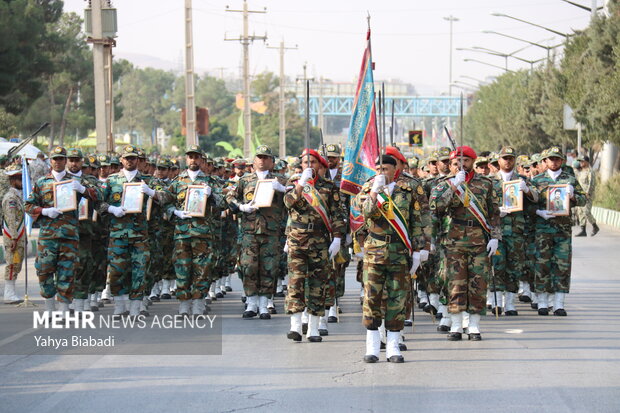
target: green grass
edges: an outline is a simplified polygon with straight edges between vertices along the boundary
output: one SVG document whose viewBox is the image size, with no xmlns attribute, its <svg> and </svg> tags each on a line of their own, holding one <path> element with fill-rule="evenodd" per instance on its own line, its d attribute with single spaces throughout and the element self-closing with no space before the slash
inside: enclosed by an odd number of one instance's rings
<svg viewBox="0 0 620 413">
<path fill-rule="evenodd" d="M 595 195 L 593 205 L 604 208 L 613 210 L 620 211 L 620 173 L 616 173 L 613 177 L 604 184 L 600 184 L 600 180 L 597 176 L 597 186 L 595 190 Z"/>
</svg>

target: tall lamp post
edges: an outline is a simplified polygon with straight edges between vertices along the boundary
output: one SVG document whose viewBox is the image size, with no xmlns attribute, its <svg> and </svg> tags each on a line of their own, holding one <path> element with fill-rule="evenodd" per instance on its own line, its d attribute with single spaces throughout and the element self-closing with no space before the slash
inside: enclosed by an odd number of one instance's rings
<svg viewBox="0 0 620 413">
<path fill-rule="evenodd" d="M 474 62 L 492 67 L 500 69 L 506 72 L 509 72 L 514 73 L 514 71 L 509 69 L 486 62 L 475 59 L 469 59 L 465 58 L 467 59 L 462 59 L 466 62 Z"/>
<path fill-rule="evenodd" d="M 459 19 L 451 15 L 443 18 L 444 20 L 449 21 L 450 25 L 449 56 L 449 94 L 451 97 L 452 93 L 452 62 L 453 40 L 453 22 L 458 21 L 459 21 Z"/>
<path fill-rule="evenodd" d="M 534 46 L 545 49 L 547 52 L 547 59 L 551 58 L 550 57 L 550 52 L 553 48 L 554 49 L 563 45 L 563 43 L 553 46 L 546 46 L 539 43 L 520 38 L 502 33 L 501 33 L 494 31 L 486 30 L 482 33 L 489 34 L 493 34 L 501 36 L 515 40 L 527 43 Z"/>
</svg>

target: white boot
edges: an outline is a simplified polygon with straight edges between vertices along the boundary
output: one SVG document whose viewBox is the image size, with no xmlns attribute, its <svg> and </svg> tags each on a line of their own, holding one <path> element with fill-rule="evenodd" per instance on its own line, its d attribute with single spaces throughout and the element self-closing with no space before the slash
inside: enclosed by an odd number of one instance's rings
<svg viewBox="0 0 620 413">
<path fill-rule="evenodd" d="M 102 295 L 102 292 L 97 292 L 95 295 L 95 305 L 100 308 L 104 306 Z"/>
<path fill-rule="evenodd" d="M 302 313 L 301 318 L 302 325 L 303 324 L 308 324 L 309 316 L 307 310 L 307 308 L 306 307 Z"/>
<path fill-rule="evenodd" d="M 96 293 L 92 293 L 94 294 L 89 294 L 87 299 L 85 300 L 84 307 L 84 311 L 91 311 L 89 312 L 95 311 L 99 311 L 99 309 L 96 302 Z"/>
<path fill-rule="evenodd" d="M 152 298 L 157 298 L 161 291 L 159 283 L 157 282 L 158 283 L 154 283 L 149 296 L 152 300 Z"/>
<path fill-rule="evenodd" d="M 427 304 L 428 302 L 428 296 L 424 290 L 420 289 L 418 292 L 419 303 L 422 304 Z"/>
<path fill-rule="evenodd" d="M 380 335 L 378 330 L 367 330 L 366 341 L 366 353 L 364 357 L 364 361 L 368 363 L 373 363 L 377 361 L 379 357 L 380 351 L 380 346 L 381 340 Z"/>
<path fill-rule="evenodd" d="M 115 296 L 114 299 L 114 310 L 113 315 L 124 315 L 124 314 L 126 310 L 126 306 L 125 295 L 120 295 L 122 296 Z"/>
<path fill-rule="evenodd" d="M 56 311 L 55 302 L 55 297 L 51 297 L 53 298 L 46 298 L 45 301 L 45 309 L 44 313 L 46 317 L 47 318 L 51 318 L 52 314 L 52 312 Z"/>
<path fill-rule="evenodd" d="M 521 295 L 523 294 L 524 288 L 524 283 L 523 281 L 519 281 L 518 284 L 519 285 L 518 290 L 518 294 Z"/>
<path fill-rule="evenodd" d="M 450 321 L 452 320 L 450 314 L 446 311 L 447 312 L 442 312 L 442 317 L 440 320 L 439 324 L 438 331 L 446 332 L 449 331 L 452 322 Z"/>
<path fill-rule="evenodd" d="M 315 315 L 309 314 L 308 326 L 307 337 L 310 341 L 322 341 L 322 339 L 318 330 L 319 320 L 320 317 Z"/>
<path fill-rule="evenodd" d="M 289 333 L 287 334 L 287 338 L 291 339 L 295 341 L 301 341 L 302 335 L 302 322 L 301 318 L 302 314 L 300 311 L 299 313 L 295 313 L 291 315 L 290 320 L 290 324 L 291 324 Z"/>
<path fill-rule="evenodd" d="M 476 341 L 480 340 L 481 339 L 480 334 L 479 321 L 480 323 L 480 314 L 470 314 L 469 317 L 469 326 L 468 331 L 470 335 L 469 339 Z"/>
<path fill-rule="evenodd" d="M 328 315 L 328 322 L 337 322 L 338 320 L 337 307 L 336 305 L 332 305 L 329 310 Z"/>
<path fill-rule="evenodd" d="M 273 297 L 267 299 L 267 308 L 269 313 L 272 314 L 276 314 L 275 306 L 273 301 Z"/>
<path fill-rule="evenodd" d="M 488 308 L 490 305 L 491 309 L 493 307 L 492 294 L 491 290 L 487 290 L 487 297 L 486 304 Z"/>
<path fill-rule="evenodd" d="M 429 296 L 429 301 L 430 305 L 434 307 L 436 311 L 437 310 L 438 310 L 440 303 L 439 298 L 439 294 L 435 293 L 431 293 Z"/>
<path fill-rule="evenodd" d="M 544 292 L 545 293 L 538 293 L 536 294 L 538 302 L 538 309 L 548 309 L 548 293 Z"/>
<path fill-rule="evenodd" d="M 16 280 L 14 279 L 12 280 L 5 280 L 4 299 L 4 304 L 17 304 L 22 302 L 23 300 L 16 294 L 15 289 L 15 284 Z"/>
<path fill-rule="evenodd" d="M 150 302 L 148 298 L 149 297 L 144 296 L 142 300 L 140 300 L 139 312 L 139 316 L 140 315 L 147 317 L 150 315 L 148 311 L 148 303 Z"/>
<path fill-rule="evenodd" d="M 462 317 L 462 326 L 464 333 L 465 331 L 465 330 L 469 328 L 470 322 L 470 315 L 468 312 L 464 311 L 461 313 Z"/>
<path fill-rule="evenodd" d="M 129 315 L 133 317 L 136 316 L 140 315 L 140 307 L 142 302 L 141 298 L 140 300 L 129 300 Z"/>
<path fill-rule="evenodd" d="M 74 298 L 73 301 L 73 305 L 74 313 L 76 313 L 78 314 L 83 312 L 84 310 L 84 299 L 80 299 Z"/>
<path fill-rule="evenodd" d="M 209 289 L 209 298 L 210 296 L 211 300 L 216 301 L 217 299 L 215 291 L 215 284 L 216 283 L 212 282 Z M 246 302 L 247 304 L 247 299 Z M 243 296 L 245 296 L 244 294 Z"/>
<path fill-rule="evenodd" d="M 225 284 L 224 286 L 226 291 L 230 292 L 231 290 L 232 292 L 231 283 L 231 279 L 233 274 L 232 273 L 225 277 Z"/>
<path fill-rule="evenodd" d="M 189 316 L 191 313 L 191 309 L 192 301 L 190 300 L 180 300 L 178 314 L 184 316 Z"/>
<path fill-rule="evenodd" d="M 556 311 L 560 309 L 564 309 L 565 293 L 557 292 L 555 293 L 554 304 L 554 311 Z"/>
<path fill-rule="evenodd" d="M 532 292 L 531 295 L 532 300 L 532 304 L 538 304 L 538 293 Z"/>
<path fill-rule="evenodd" d="M 328 321 L 326 316 L 320 316 L 319 319 L 318 330 L 320 335 L 323 336 L 327 336 L 328 334 L 328 328 L 327 323 Z"/>
<path fill-rule="evenodd" d="M 268 300 L 269 300 L 267 296 L 258 296 L 258 308 L 259 318 L 262 319 L 269 319 L 272 317 L 271 316 L 268 309 Z M 256 299 L 256 296 L 253 297 Z"/>
<path fill-rule="evenodd" d="M 524 296 L 530 297 L 530 299 L 532 295 L 530 286 L 528 282 L 523 282 L 523 286 L 521 295 Z"/>
<path fill-rule="evenodd" d="M 462 323 L 463 319 L 462 314 L 461 312 L 455 314 L 453 313 L 450 314 L 451 322 L 451 327 L 450 332 L 453 333 L 462 333 Z"/>
<path fill-rule="evenodd" d="M 277 280 L 276 293 L 277 294 L 283 293 L 282 281 L 279 277 Z"/>
<path fill-rule="evenodd" d="M 106 287 L 102 293 L 101 299 L 110 301 L 112 297 L 111 292 L 110 284 L 108 283 L 106 283 Z"/>
<path fill-rule="evenodd" d="M 162 284 L 161 288 L 160 297 L 162 299 L 171 299 L 170 288 L 170 280 L 168 280 L 164 279 L 163 281 L 162 279 Z"/>
<path fill-rule="evenodd" d="M 387 342 L 387 341 L 385 325 L 385 321 L 386 320 L 382 319 L 382 322 L 378 329 L 380 336 L 380 340 L 385 346 Z"/>
<path fill-rule="evenodd" d="M 205 307 L 206 307 L 203 299 L 193 299 L 192 302 L 192 307 L 191 311 L 194 316 L 203 315 L 204 315 Z"/>
<path fill-rule="evenodd" d="M 389 362 L 393 362 L 400 363 L 404 362 L 404 358 L 402 356 L 400 352 L 399 343 L 400 335 L 401 335 L 399 331 L 388 331 L 387 334 L 386 353 L 386 357 Z"/>
<path fill-rule="evenodd" d="M 63 320 L 69 312 L 69 303 L 63 302 L 65 301 L 60 301 L 59 303 L 58 310 L 62 312 L 63 316 Z"/>
<path fill-rule="evenodd" d="M 505 307 L 504 307 L 506 316 L 507 315 L 517 315 L 515 304 L 515 298 L 516 294 L 511 292 L 506 292 L 505 295 Z M 509 312 L 515 312 L 513 313 L 508 314 L 510 313 Z"/>
<path fill-rule="evenodd" d="M 555 293 L 552 293 L 548 295 L 547 303 L 547 307 L 551 309 L 552 308 L 553 308 L 555 301 Z"/>
</svg>

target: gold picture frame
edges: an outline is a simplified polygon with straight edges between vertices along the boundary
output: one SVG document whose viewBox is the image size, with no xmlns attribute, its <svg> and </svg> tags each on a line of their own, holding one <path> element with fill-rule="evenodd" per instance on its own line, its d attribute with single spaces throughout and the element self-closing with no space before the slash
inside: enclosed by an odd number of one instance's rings
<svg viewBox="0 0 620 413">
<path fill-rule="evenodd" d="M 273 188 L 272 183 L 277 179 L 266 179 L 264 180 L 259 180 L 255 188 L 252 200 L 252 204 L 258 208 L 271 207 L 275 191 Z"/>
<path fill-rule="evenodd" d="M 121 203 L 121 207 L 125 208 L 127 214 L 136 213 L 141 213 L 143 208 L 144 196 L 141 189 L 142 182 L 138 182 L 134 183 L 123 183 L 123 191 Z"/>
<path fill-rule="evenodd" d="M 204 217 L 206 214 L 207 199 L 208 197 L 206 192 L 207 188 L 203 185 L 188 185 L 185 200 L 184 211 L 189 215 L 193 217 Z"/>
<path fill-rule="evenodd" d="M 73 211 L 77 209 L 77 197 L 72 185 L 73 180 L 67 180 L 59 182 L 53 182 L 54 207 L 58 209 L 64 213 L 65 212 Z"/>
<path fill-rule="evenodd" d="M 89 218 L 89 201 L 87 198 L 83 197 L 79 200 L 78 207 L 78 217 L 79 221 L 88 220 Z"/>
<path fill-rule="evenodd" d="M 520 187 L 520 180 L 514 180 L 510 181 L 502 182 L 502 206 L 505 211 L 509 213 L 523 211 L 523 193 Z"/>
<path fill-rule="evenodd" d="M 547 188 L 547 211 L 551 214 L 557 216 L 568 216 L 570 213 L 570 198 L 568 192 L 568 184 L 558 184 L 556 185 L 549 185 Z"/>
</svg>

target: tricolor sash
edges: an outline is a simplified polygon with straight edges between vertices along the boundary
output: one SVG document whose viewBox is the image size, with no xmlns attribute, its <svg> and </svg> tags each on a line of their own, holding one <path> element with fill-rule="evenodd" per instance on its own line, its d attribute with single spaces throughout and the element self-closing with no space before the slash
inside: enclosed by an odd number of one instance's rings
<svg viewBox="0 0 620 413">
<path fill-rule="evenodd" d="M 2 230 L 4 235 L 13 240 L 19 240 L 24 235 L 25 229 L 24 221 L 24 217 L 22 217 L 15 234 L 12 234 L 9 229 L 6 223 L 7 222 L 3 220 L 3 226 Z"/>
<path fill-rule="evenodd" d="M 477 198 L 469 189 L 466 185 L 461 184 L 456 188 L 455 192 L 463 204 L 477 220 L 485 231 L 490 234 L 492 228 L 487 221 L 486 214 L 486 209 L 483 205 Z"/>
<path fill-rule="evenodd" d="M 401 212 L 387 193 L 382 192 L 377 194 L 377 207 L 381 213 L 391 226 L 394 229 L 410 252 L 413 253 L 413 249 L 412 244 L 409 238 L 407 222 Z"/>
<path fill-rule="evenodd" d="M 303 196 L 311 207 L 319 214 L 329 232 L 332 232 L 331 220 L 329 216 L 328 208 L 325 202 L 316 189 L 313 184 L 307 183 L 303 188 Z"/>
</svg>

